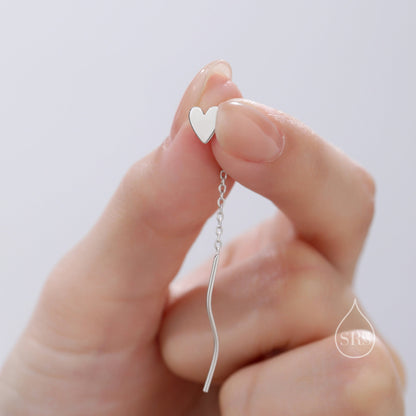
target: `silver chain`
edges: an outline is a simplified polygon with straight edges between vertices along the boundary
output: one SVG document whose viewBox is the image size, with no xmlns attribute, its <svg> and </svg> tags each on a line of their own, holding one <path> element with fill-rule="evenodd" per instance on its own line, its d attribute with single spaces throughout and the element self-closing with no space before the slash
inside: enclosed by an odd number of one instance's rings
<svg viewBox="0 0 416 416">
<path fill-rule="evenodd" d="M 203 390 L 204 392 L 208 392 L 214 374 L 219 352 L 219 339 L 212 311 L 212 293 L 219 260 L 220 252 L 222 245 L 222 239 L 223 229 L 222 225 L 224 217 L 223 209 L 225 200 L 226 186 L 225 182 L 227 178 L 227 175 L 225 171 L 221 170 L 220 175 L 220 184 L 218 188 L 220 195 L 217 201 L 218 208 L 216 216 L 217 222 L 216 232 L 215 251 L 208 286 L 206 303 L 207 301 L 207 312 L 213 335 L 214 341 L 214 349 L 211 363 Z"/>
<path fill-rule="evenodd" d="M 218 188 L 220 195 L 217 201 L 218 210 L 216 216 L 217 221 L 216 234 L 216 240 L 214 246 L 216 254 L 219 254 L 222 247 L 222 243 L 223 227 L 222 225 L 224 217 L 223 209 L 225 200 L 224 196 L 226 192 L 227 187 L 225 182 L 227 178 L 227 173 L 222 169 L 220 173 L 220 178 L 221 182 Z"/>
</svg>

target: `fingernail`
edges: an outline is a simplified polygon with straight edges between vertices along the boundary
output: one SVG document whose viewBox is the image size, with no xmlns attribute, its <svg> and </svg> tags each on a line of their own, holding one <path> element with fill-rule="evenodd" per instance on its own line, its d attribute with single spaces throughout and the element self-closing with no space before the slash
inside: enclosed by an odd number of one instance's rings
<svg viewBox="0 0 416 416">
<path fill-rule="evenodd" d="M 212 62 L 201 69 L 191 82 L 188 87 L 180 103 L 172 124 L 171 133 L 171 137 L 174 137 L 188 116 L 189 109 L 194 106 L 199 105 L 209 82 L 212 77 L 225 83 L 231 79 L 232 75 L 232 71 L 230 66 L 225 60 L 218 60 L 213 62 Z"/>
<path fill-rule="evenodd" d="M 238 158 L 253 162 L 267 162 L 274 161 L 282 152 L 284 145 L 284 136 L 278 128 L 265 107 L 248 100 L 238 99 L 234 99 L 220 104 L 217 116 L 216 125 L 216 138 L 219 145 L 228 153 Z"/>
</svg>

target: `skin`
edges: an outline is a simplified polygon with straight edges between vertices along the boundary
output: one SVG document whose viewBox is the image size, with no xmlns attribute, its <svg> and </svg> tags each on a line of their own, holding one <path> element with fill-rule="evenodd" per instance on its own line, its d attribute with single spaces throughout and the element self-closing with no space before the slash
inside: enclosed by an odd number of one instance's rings
<svg viewBox="0 0 416 416">
<path fill-rule="evenodd" d="M 239 90 L 231 80 L 231 69 L 225 61 L 215 61 L 201 70 L 188 87 L 176 113 L 169 136 L 157 149 L 131 166 L 99 220 L 86 236 L 57 263 L 47 280 L 33 316 L 0 372 L 0 414 L 13 416 L 84 415 L 116 416 L 151 415 L 342 415 L 403 415 L 403 367 L 393 350 L 378 335 L 373 352 L 362 359 L 346 359 L 335 349 L 333 333 L 354 300 L 352 278 L 374 211 L 374 181 L 365 170 L 298 121 L 281 112 L 241 98 Z M 216 211 L 220 166 L 228 173 L 227 186 L 231 190 L 233 179 L 272 201 L 279 209 L 273 217 L 223 248 L 213 299 L 213 308 L 221 342 L 220 357 L 209 394 L 201 393 L 212 355 L 212 336 L 204 308 L 210 260 L 178 282 L 173 280 L 205 221 Z M 196 104 L 204 110 L 219 104 L 215 138 L 207 146 L 197 141 L 187 119 L 187 111 Z M 351 322 L 352 332 L 359 322 Z"/>
</svg>

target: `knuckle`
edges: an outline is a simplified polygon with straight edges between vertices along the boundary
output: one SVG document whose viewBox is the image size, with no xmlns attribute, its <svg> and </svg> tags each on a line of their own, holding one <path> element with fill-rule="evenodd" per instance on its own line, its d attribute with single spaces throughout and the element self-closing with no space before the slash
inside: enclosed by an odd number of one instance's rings
<svg viewBox="0 0 416 416">
<path fill-rule="evenodd" d="M 363 188 L 363 207 L 362 211 L 364 219 L 365 224 L 368 225 L 370 224 L 374 216 L 375 206 L 375 202 L 376 186 L 375 181 L 373 177 L 367 170 L 360 166 L 358 169 L 359 178 Z"/>
<path fill-rule="evenodd" d="M 132 217 L 154 235 L 165 238 L 197 232 L 199 223 L 195 224 L 187 217 L 188 211 L 182 210 L 178 203 L 177 190 L 169 186 L 164 182 L 160 180 L 160 175 L 157 174 L 157 165 L 159 165 L 163 149 L 160 147 L 141 160 L 137 161 L 130 166 L 124 175 L 117 191 L 120 209 L 131 213 Z M 167 215 L 168 212 L 175 213 L 175 216 Z"/>
<path fill-rule="evenodd" d="M 149 163 L 146 158 L 135 162 L 127 169 L 122 179 L 118 190 L 122 198 L 128 201 L 137 201 L 142 199 L 144 195 L 143 189 L 145 184 L 150 180 L 149 175 L 149 169 L 148 167 Z"/>
<path fill-rule="evenodd" d="M 358 174 L 359 174 L 362 185 L 364 189 L 364 193 L 369 201 L 368 207 L 372 212 L 374 209 L 374 201 L 376 193 L 376 183 L 374 177 L 367 170 L 360 166 L 358 170 Z"/>
<path fill-rule="evenodd" d="M 376 192 L 376 185 L 374 177 L 364 168 L 361 166 L 358 167 L 358 172 L 361 178 L 361 182 L 362 182 L 366 190 L 371 197 L 375 197 L 374 196 Z"/>
<path fill-rule="evenodd" d="M 163 166 L 164 148 L 159 147 L 142 159 L 132 164 L 123 177 L 117 192 L 118 201 L 121 209 L 129 212 L 153 233 L 162 237 L 186 237 L 198 233 L 206 217 L 206 211 L 194 216 L 189 214 L 192 209 L 188 208 L 189 200 L 186 200 L 186 188 L 179 186 L 177 178 L 173 176 L 166 178 L 159 166 Z M 196 201 L 194 205 L 199 207 Z"/>
<path fill-rule="evenodd" d="M 310 250 L 305 243 L 298 243 L 291 245 L 295 248 L 287 255 L 289 264 L 287 273 L 288 277 L 283 287 L 279 290 L 273 291 L 282 294 L 275 309 L 279 308 L 279 304 L 284 305 L 286 310 L 290 309 L 292 316 L 296 317 L 298 322 L 304 322 L 305 314 L 313 310 L 314 320 L 313 328 L 309 323 L 305 325 L 302 332 L 302 336 L 309 336 L 312 332 L 317 331 L 320 336 L 326 336 L 332 329 L 333 322 L 329 318 L 328 309 L 334 308 L 333 302 L 331 294 L 335 293 L 339 293 L 343 290 L 343 283 L 340 279 L 334 278 L 338 272 L 317 253 Z M 316 305 L 322 306 L 316 309 Z"/>
<path fill-rule="evenodd" d="M 360 212 L 358 216 L 358 226 L 357 233 L 360 235 L 366 235 L 371 225 L 374 218 L 375 210 L 375 203 L 374 198 L 365 197 L 361 205 Z"/>
<path fill-rule="evenodd" d="M 358 415 L 364 415 L 369 416 L 383 414 L 392 414 L 399 416 L 404 414 L 403 398 L 401 384 L 387 347 L 377 338 L 373 351 L 367 357 L 354 361 L 349 369 L 343 391 L 345 404 Z"/>
</svg>

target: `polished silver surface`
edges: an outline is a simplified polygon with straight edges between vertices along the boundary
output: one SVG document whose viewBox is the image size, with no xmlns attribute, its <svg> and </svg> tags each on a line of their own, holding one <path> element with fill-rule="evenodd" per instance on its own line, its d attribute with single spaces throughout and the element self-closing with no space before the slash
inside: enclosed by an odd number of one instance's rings
<svg viewBox="0 0 416 416">
<path fill-rule="evenodd" d="M 222 225 L 224 217 L 223 210 L 225 199 L 224 197 L 226 192 L 226 183 L 227 175 L 225 171 L 221 170 L 220 177 L 221 182 L 218 188 L 220 195 L 217 201 L 218 210 L 216 216 L 217 222 L 215 248 L 215 254 L 213 260 L 207 293 L 206 303 L 208 316 L 213 334 L 214 342 L 214 349 L 210 367 L 204 386 L 203 391 L 207 393 L 209 390 L 217 362 L 219 351 L 219 338 L 212 310 L 212 293 L 219 260 L 220 253 L 222 246 L 222 239 L 223 229 Z"/>
</svg>

